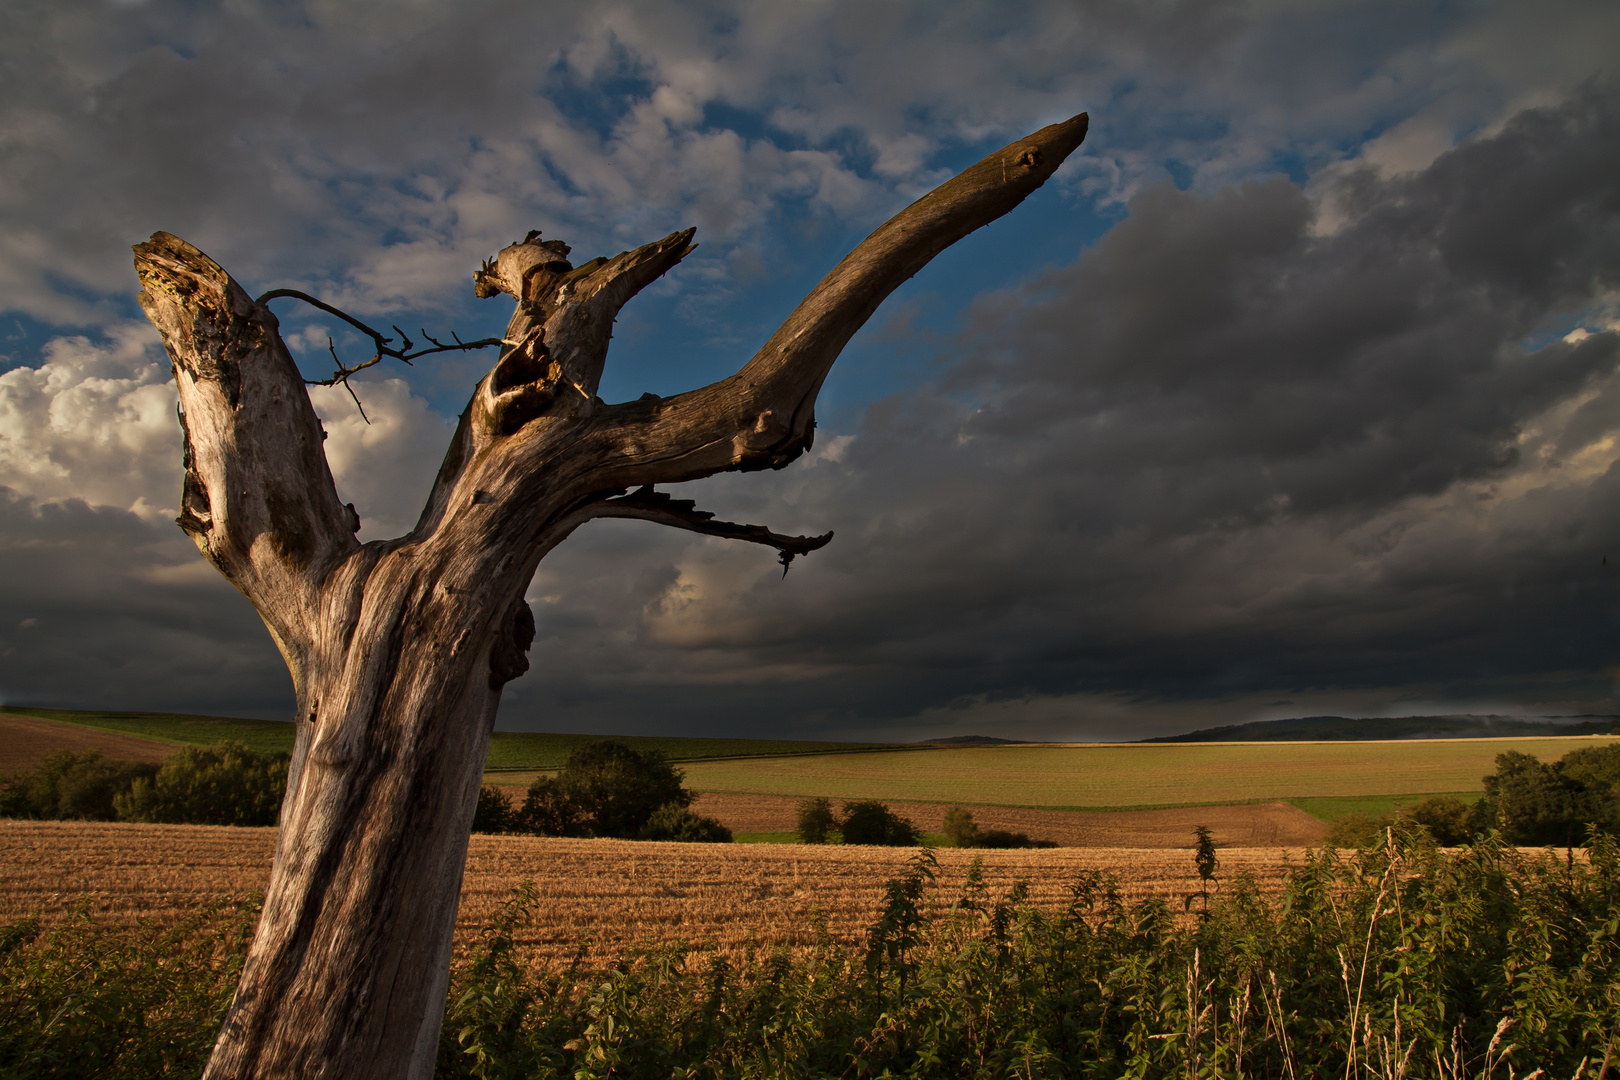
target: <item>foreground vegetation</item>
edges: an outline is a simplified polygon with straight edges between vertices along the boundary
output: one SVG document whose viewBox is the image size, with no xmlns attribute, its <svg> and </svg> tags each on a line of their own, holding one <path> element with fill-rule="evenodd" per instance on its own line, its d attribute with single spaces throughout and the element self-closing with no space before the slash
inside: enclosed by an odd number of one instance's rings
<svg viewBox="0 0 1620 1080">
<path fill-rule="evenodd" d="M 1620 848 L 1599 836 L 1586 857 L 1523 854 L 1493 838 L 1449 854 L 1398 827 L 1360 854 L 1315 853 L 1289 871 L 1280 896 L 1264 900 L 1242 874 L 1227 878 L 1208 851 L 1198 857 L 1213 886 L 1208 896 L 1124 902 L 1111 876 L 1086 872 L 1070 883 L 1070 903 L 1056 911 L 1033 906 L 1021 884 L 994 895 L 974 864 L 963 881 L 940 884 L 930 851 L 887 886 L 881 912 L 853 949 L 824 934 L 806 950 L 758 950 L 730 959 L 684 943 L 637 951 L 612 964 L 532 968 L 516 942 L 538 903 L 533 887 L 519 888 L 453 976 L 438 1072 L 441 1077 L 939 1077 L 1304 1076 L 1523 1077 L 1539 1068 L 1556 1077 L 1599 1077 L 1620 1053 Z M 251 904 L 219 904 L 170 929 L 104 927 L 83 916 L 46 931 L 30 920 L 0 930 L 0 1073 L 18 1077 L 196 1076 L 229 997 L 253 918 Z"/>
</svg>

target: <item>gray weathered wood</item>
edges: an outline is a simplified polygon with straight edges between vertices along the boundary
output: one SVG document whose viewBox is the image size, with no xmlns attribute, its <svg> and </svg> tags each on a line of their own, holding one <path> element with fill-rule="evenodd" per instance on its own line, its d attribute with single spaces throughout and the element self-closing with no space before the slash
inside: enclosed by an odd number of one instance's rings
<svg viewBox="0 0 1620 1080">
<path fill-rule="evenodd" d="M 753 359 L 732 377 L 678 396 L 610 405 L 596 397 L 614 319 L 622 306 L 691 251 L 691 229 L 615 257 L 571 267 L 565 247 L 536 235 L 507 248 L 474 276 L 479 295 L 511 294 L 517 303 L 499 359 L 473 393 L 416 528 L 400 539 L 359 544 L 354 510 L 340 502 L 322 449 L 323 431 L 273 315 L 200 250 L 164 232 L 135 247 L 141 303 L 172 356 L 185 440 L 181 525 L 207 559 L 255 605 L 289 666 L 297 698 L 297 738 L 262 920 L 206 1077 L 429 1077 L 433 1069 L 468 835 L 501 686 L 524 671 L 535 625 L 522 597 L 541 558 L 591 517 L 632 517 L 768 544 L 788 558 L 827 542 L 721 522 L 650 489 L 728 471 L 784 467 L 811 446 L 816 394 L 842 347 L 890 292 L 951 243 L 1012 209 L 1045 181 L 1085 137 L 1085 114 L 1018 140 L 948 181 L 880 227 L 825 277 Z"/>
</svg>

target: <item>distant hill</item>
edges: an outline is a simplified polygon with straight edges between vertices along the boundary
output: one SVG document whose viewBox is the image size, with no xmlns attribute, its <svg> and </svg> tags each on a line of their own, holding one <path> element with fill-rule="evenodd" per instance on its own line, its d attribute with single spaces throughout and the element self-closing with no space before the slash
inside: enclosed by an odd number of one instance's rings
<svg viewBox="0 0 1620 1080">
<path fill-rule="evenodd" d="M 1383 718 L 1363 718 L 1319 716 L 1253 722 L 1140 740 L 1151 743 L 1287 741 L 1359 741 L 1417 739 L 1451 739 L 1566 736 L 1620 733 L 1620 716 L 1575 716 L 1532 719 L 1489 715 L 1458 714 Z"/>
<path fill-rule="evenodd" d="M 492 771 L 554 769 L 560 767 L 574 749 L 601 738 L 613 738 L 639 750 L 656 750 L 675 762 L 734 757 L 765 757 L 852 752 L 906 750 L 908 744 L 752 739 L 533 733 L 497 731 L 492 736 L 486 767 Z M 291 722 L 150 712 L 71 710 L 0 705 L 0 712 L 169 743 L 208 746 L 227 739 L 242 742 L 251 748 L 266 753 L 291 752 L 296 731 Z"/>
<path fill-rule="evenodd" d="M 989 746 L 1012 745 L 1029 745 L 1028 740 L 1018 740 L 974 735 L 970 736 L 946 737 L 930 739 L 920 741 L 919 745 L 942 746 Z"/>
</svg>

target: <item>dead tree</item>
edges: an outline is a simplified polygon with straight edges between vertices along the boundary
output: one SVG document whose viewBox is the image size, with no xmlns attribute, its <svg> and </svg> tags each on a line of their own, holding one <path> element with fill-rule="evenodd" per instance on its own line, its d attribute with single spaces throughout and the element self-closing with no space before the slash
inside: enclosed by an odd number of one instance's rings
<svg viewBox="0 0 1620 1080">
<path fill-rule="evenodd" d="M 135 249 L 141 303 L 172 356 L 184 434 L 184 478 L 179 523 L 205 557 L 255 605 L 290 669 L 298 702 L 296 741 L 262 918 L 206 1077 L 430 1077 L 434 1066 L 469 830 L 502 685 L 525 671 L 535 624 L 523 596 L 540 560 L 582 523 L 601 517 L 633 518 L 773 546 L 785 560 L 828 541 L 721 522 L 653 488 L 724 472 L 783 468 L 811 446 L 817 393 L 840 350 L 889 293 L 950 244 L 1011 210 L 1043 183 L 1085 137 L 1085 114 L 1020 139 L 951 179 L 877 229 L 822 280 L 765 345 L 736 375 L 677 396 L 606 405 L 596 394 L 615 317 L 623 305 L 692 250 L 690 229 L 614 257 L 571 266 L 565 246 L 532 236 L 503 250 L 474 275 L 479 296 L 509 293 L 517 304 L 497 362 L 474 390 L 415 529 L 399 539 L 359 544 L 354 509 L 340 502 L 322 447 L 324 434 L 274 315 L 196 247 L 161 231 Z"/>
</svg>

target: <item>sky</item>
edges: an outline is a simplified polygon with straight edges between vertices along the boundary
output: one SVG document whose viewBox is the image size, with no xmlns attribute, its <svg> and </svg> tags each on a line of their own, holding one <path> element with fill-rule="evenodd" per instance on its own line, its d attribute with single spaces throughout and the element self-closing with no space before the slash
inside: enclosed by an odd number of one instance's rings
<svg viewBox="0 0 1620 1080">
<path fill-rule="evenodd" d="M 1025 205 L 949 249 L 888 300 L 840 358 L 822 393 L 815 450 L 784 471 L 712 478 L 672 490 L 725 518 L 836 538 L 783 575 L 770 550 L 621 520 L 589 523 L 543 562 L 527 594 L 538 624 L 529 673 L 506 687 L 497 727 L 510 730 L 805 738 L 1125 740 L 1282 716 L 1474 712 L 1535 716 L 1620 714 L 1620 4 L 1596 2 L 714 2 L 10 2 L 0 10 L 0 703 L 291 718 L 291 682 L 258 616 L 175 527 L 182 454 L 167 356 L 136 305 L 130 245 L 166 229 L 208 252 L 249 289 L 302 288 L 374 324 L 471 338 L 500 334 L 511 302 L 473 298 L 471 271 L 532 228 L 571 244 L 576 265 L 695 225 L 699 249 L 622 313 L 601 392 L 610 401 L 683 391 L 734 372 L 840 257 L 889 216 L 968 164 L 1037 127 L 1088 110 L 1088 141 Z M 341 390 L 311 388 L 339 491 L 360 510 L 363 540 L 398 536 L 413 524 L 459 412 L 494 356 L 450 353 L 358 378 L 368 424 Z M 352 333 L 285 299 L 275 310 L 308 378 L 367 355 Z"/>
</svg>

